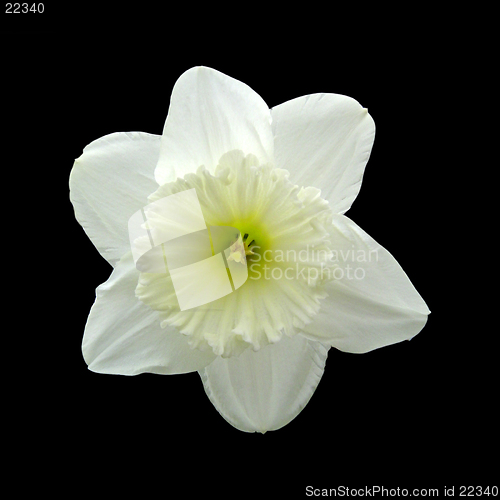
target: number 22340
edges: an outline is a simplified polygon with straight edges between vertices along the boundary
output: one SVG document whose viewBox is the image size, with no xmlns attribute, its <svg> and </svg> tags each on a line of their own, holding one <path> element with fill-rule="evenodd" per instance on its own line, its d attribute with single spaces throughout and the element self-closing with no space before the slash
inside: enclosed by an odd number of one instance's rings
<svg viewBox="0 0 500 500">
<path fill-rule="evenodd" d="M 20 13 L 37 13 L 42 14 L 44 11 L 44 4 L 40 3 L 36 4 L 36 3 L 31 4 L 25 3 L 5 3 L 5 13 L 14 13 L 12 14 Z"/>
</svg>

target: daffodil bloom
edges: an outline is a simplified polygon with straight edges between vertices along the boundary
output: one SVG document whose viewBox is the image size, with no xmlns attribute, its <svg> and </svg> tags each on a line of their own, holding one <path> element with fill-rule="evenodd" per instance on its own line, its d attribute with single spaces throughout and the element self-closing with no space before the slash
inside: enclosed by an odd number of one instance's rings
<svg viewBox="0 0 500 500">
<path fill-rule="evenodd" d="M 85 328 L 82 351 L 90 370 L 101 373 L 131 375 L 142 373 L 175 374 L 198 371 L 206 393 L 220 414 L 234 427 L 249 432 L 279 429 L 293 419 L 306 405 L 322 377 L 329 347 L 358 354 L 414 337 L 424 326 L 430 311 L 392 255 L 344 215 L 357 196 L 374 139 L 374 120 L 356 100 L 342 95 L 317 94 L 301 97 L 269 109 L 261 97 L 246 85 L 210 68 L 198 67 L 186 71 L 175 84 L 162 136 L 139 132 L 110 134 L 89 144 L 75 162 L 70 177 L 70 195 L 76 217 L 99 252 L 114 268 L 109 279 L 99 287 Z M 224 260 L 212 240 L 210 257 L 225 265 L 224 280 L 232 275 L 232 289 L 219 277 L 209 281 L 204 273 L 193 273 L 190 291 L 203 285 L 220 292 L 217 298 L 199 307 L 182 308 L 171 262 L 164 252 L 166 267 L 161 271 L 141 268 L 134 257 L 128 223 L 136 212 L 148 217 L 142 228 L 153 234 L 170 221 L 152 207 L 162 199 L 195 192 L 207 228 L 232 228 Z M 245 268 L 245 282 L 236 288 L 233 274 Z M 196 251 L 203 245 L 191 242 L 189 250 Z"/>
</svg>

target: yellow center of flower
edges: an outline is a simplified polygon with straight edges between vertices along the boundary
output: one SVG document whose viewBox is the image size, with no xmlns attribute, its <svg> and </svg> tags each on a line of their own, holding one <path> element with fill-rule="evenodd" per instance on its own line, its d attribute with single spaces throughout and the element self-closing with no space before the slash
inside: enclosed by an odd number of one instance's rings
<svg viewBox="0 0 500 500">
<path fill-rule="evenodd" d="M 245 282 L 231 293 L 202 306 L 180 311 L 170 273 L 141 273 L 136 291 L 137 297 L 158 312 L 162 326 L 171 325 L 187 336 L 191 346 L 201 349 L 212 349 L 214 353 L 225 357 L 239 354 L 250 345 L 255 351 L 267 344 L 279 341 L 283 335 L 293 336 L 306 324 L 310 322 L 319 309 L 321 299 L 326 296 L 323 285 L 327 277 L 321 271 L 328 263 L 329 254 L 327 225 L 331 222 L 328 203 L 320 197 L 320 191 L 314 188 L 297 188 L 288 179 L 288 172 L 268 165 L 260 165 L 253 155 L 245 155 L 240 151 L 232 151 L 222 156 L 213 176 L 203 167 L 181 179 L 162 186 L 148 198 L 151 202 L 194 187 L 208 228 L 227 227 L 236 228 L 240 233 L 225 246 L 229 248 L 226 258 L 229 276 L 231 269 L 247 267 L 248 276 Z M 211 246 L 214 256 L 222 250 Z"/>
</svg>

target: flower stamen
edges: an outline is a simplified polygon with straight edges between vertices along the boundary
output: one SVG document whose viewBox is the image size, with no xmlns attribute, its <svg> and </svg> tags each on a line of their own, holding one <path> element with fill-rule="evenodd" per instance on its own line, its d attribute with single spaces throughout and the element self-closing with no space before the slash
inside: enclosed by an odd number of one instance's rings
<svg viewBox="0 0 500 500">
<path fill-rule="evenodd" d="M 237 233 L 235 236 L 236 240 L 230 247 L 230 256 L 228 257 L 228 261 L 244 262 L 244 259 L 242 258 L 243 252 L 245 256 L 255 255 L 251 247 L 255 242 L 254 238 L 249 244 L 247 241 L 249 234 L 245 233 L 242 240 L 244 245 L 239 244 L 239 236 Z"/>
</svg>

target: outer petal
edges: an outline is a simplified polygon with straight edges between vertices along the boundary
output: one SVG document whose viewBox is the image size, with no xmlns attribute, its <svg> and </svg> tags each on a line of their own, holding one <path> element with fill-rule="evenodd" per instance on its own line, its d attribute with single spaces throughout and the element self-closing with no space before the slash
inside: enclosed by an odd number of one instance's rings
<svg viewBox="0 0 500 500">
<path fill-rule="evenodd" d="M 430 312 L 425 303 L 393 256 L 376 242 L 352 221 L 343 215 L 335 215 L 330 233 L 331 239 L 331 248 L 335 249 L 336 269 L 331 275 L 335 278 L 326 286 L 330 296 L 323 300 L 320 311 L 311 323 L 304 327 L 304 333 L 308 338 L 321 341 L 344 351 L 360 353 L 412 338 L 423 328 Z"/>
<path fill-rule="evenodd" d="M 86 325 L 82 348 L 83 354 L 90 370 L 101 373 L 133 375 L 145 372 L 164 374 L 184 373 L 199 370 L 211 362 L 215 357 L 211 351 L 203 352 L 189 347 L 185 337 L 172 328 L 161 329 L 158 314 L 135 297 L 135 288 L 137 284 L 139 273 L 134 266 L 130 251 L 117 265 L 107 282 L 99 286 L 96 291 L 96 300 L 92 308 Z"/>
<path fill-rule="evenodd" d="M 322 197 L 329 201 L 334 213 L 343 213 L 347 211 L 359 192 L 364 171 L 374 141 L 375 129 L 374 121 L 365 109 L 352 98 L 335 94 L 315 94 L 294 99 L 272 108 L 273 130 L 275 138 L 275 150 L 276 166 L 290 171 L 292 182 L 301 186 L 313 186 L 322 190 Z"/>
<path fill-rule="evenodd" d="M 219 357 L 210 365 L 200 372 L 206 393 L 220 414 L 232 425 L 238 429 L 249 432 L 264 432 L 278 429 L 290 422 L 304 407 L 311 397 L 323 374 L 328 348 L 317 342 L 311 342 L 300 336 L 287 337 L 256 352 L 247 348 L 239 357 L 223 358 Z"/>
<path fill-rule="evenodd" d="M 173 88 L 170 106 L 163 133 L 160 159 L 154 175 L 160 185 L 197 170 L 202 164 L 213 174 L 222 155 L 235 149 L 256 155 L 261 163 L 273 162 L 273 142 L 270 110 L 261 97 L 245 84 L 210 68 L 202 67 L 195 67 L 182 74 Z"/>
<path fill-rule="evenodd" d="M 74 207 L 76 217 L 93 243 L 104 258 L 113 266 L 130 248 L 128 232 L 128 218 L 147 203 L 147 196 L 158 188 L 153 175 L 154 169 L 158 159 L 160 147 L 160 136 L 137 132 L 129 133 L 114 133 L 103 137 L 86 146 L 81 157 L 76 159 L 70 176 L 70 199 Z"/>
</svg>

